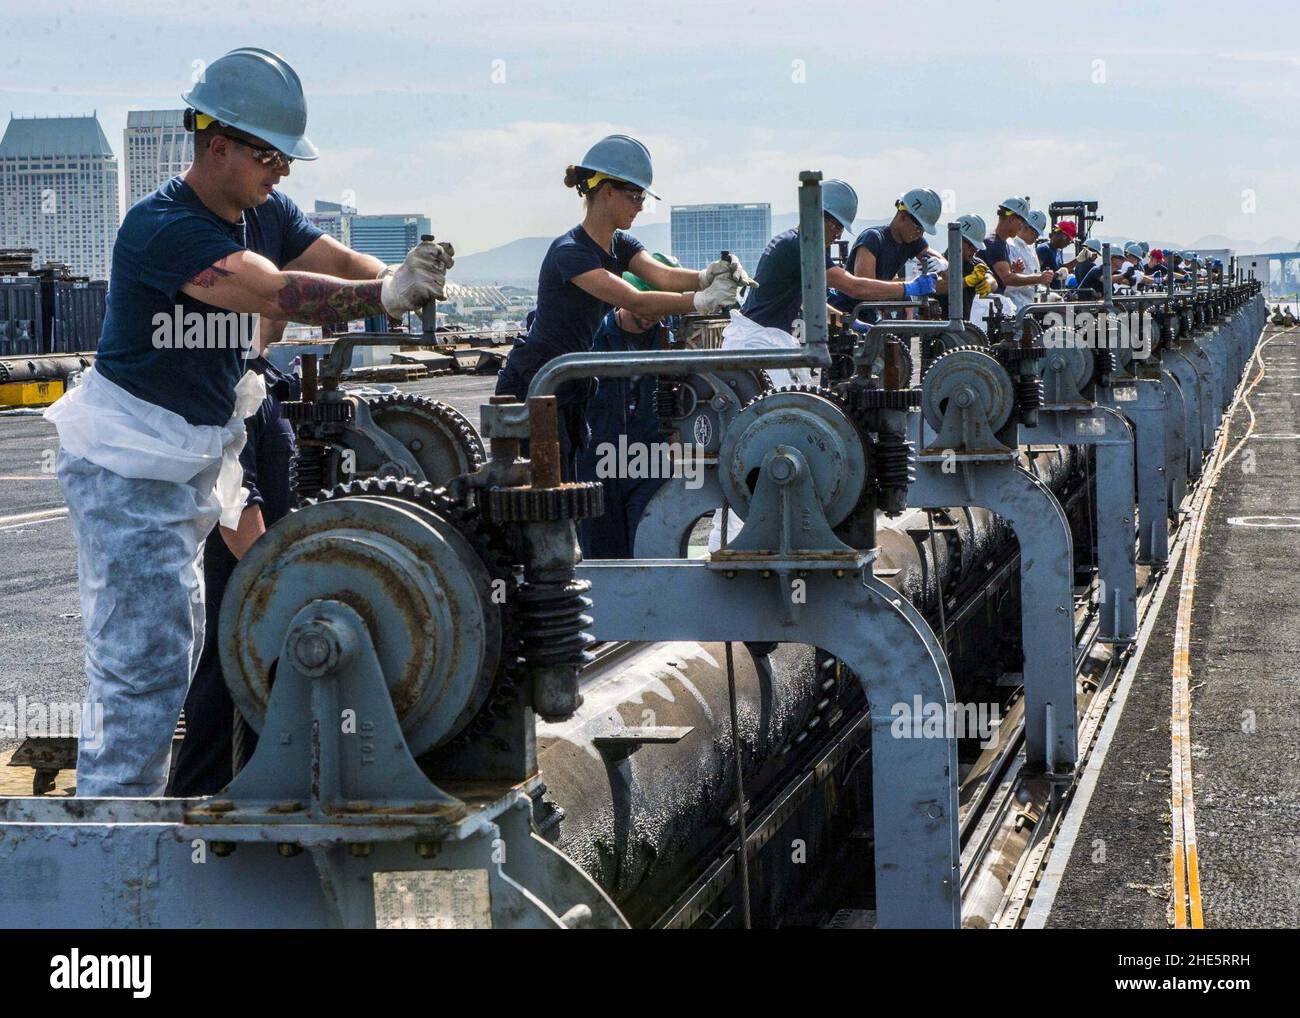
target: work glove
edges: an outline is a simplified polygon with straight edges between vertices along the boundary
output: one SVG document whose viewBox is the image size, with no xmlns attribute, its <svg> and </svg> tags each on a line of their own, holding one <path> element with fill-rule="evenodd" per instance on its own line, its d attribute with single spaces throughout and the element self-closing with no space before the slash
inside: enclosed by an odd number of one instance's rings
<svg viewBox="0 0 1300 1018">
<path fill-rule="evenodd" d="M 904 283 L 904 294 L 909 297 L 924 297 L 935 293 L 937 285 L 935 275 L 924 274 Z"/>
<path fill-rule="evenodd" d="M 734 305 L 738 303 L 736 279 L 729 275 L 722 275 L 713 279 L 707 286 L 694 294 L 693 302 L 696 311 L 702 314 L 713 314 L 725 307 Z"/>
<path fill-rule="evenodd" d="M 421 308 L 432 300 L 445 300 L 446 273 L 454 263 L 454 250 L 451 244 L 423 241 L 410 251 L 401 265 L 387 267 L 382 274 L 381 302 L 386 313 L 392 317 L 399 318 L 407 312 Z"/>
<path fill-rule="evenodd" d="M 993 283 L 986 264 L 978 262 L 969 274 L 963 277 L 963 282 L 966 287 L 972 290 L 981 298 L 986 298 L 992 293 Z"/>
<path fill-rule="evenodd" d="M 727 276 L 733 279 L 738 287 L 756 286 L 755 281 L 748 275 L 739 259 L 733 254 L 729 253 L 726 259 L 718 259 L 699 272 L 700 289 L 705 290 L 717 278 Z"/>
</svg>

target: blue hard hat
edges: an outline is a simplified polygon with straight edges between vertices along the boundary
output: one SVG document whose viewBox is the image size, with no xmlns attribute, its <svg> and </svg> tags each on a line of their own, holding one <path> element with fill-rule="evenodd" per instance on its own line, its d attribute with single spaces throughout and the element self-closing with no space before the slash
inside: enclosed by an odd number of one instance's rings
<svg viewBox="0 0 1300 1018">
<path fill-rule="evenodd" d="M 282 57 L 265 49 L 246 47 L 233 50 L 207 66 L 200 79 L 182 98 L 193 109 L 265 142 L 294 159 L 313 160 L 318 157 L 317 149 L 305 136 L 307 112 L 305 99 L 299 77 Z"/>
<path fill-rule="evenodd" d="M 653 173 L 651 158 L 647 148 L 639 141 L 627 135 L 617 134 L 604 137 L 592 146 L 579 164 L 582 168 L 630 183 L 645 190 L 651 197 L 660 198 L 651 188 Z"/>
<path fill-rule="evenodd" d="M 824 212 L 830 215 L 840 223 L 846 231 L 851 230 L 858 209 L 858 198 L 854 189 L 847 183 L 838 179 L 830 179 L 822 183 L 822 199 Z"/>
</svg>

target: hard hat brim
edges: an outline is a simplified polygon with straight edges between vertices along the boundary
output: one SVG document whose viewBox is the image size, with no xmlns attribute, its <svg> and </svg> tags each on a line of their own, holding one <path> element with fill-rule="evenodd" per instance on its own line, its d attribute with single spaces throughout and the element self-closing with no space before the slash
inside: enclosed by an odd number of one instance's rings
<svg viewBox="0 0 1300 1018">
<path fill-rule="evenodd" d="M 295 160 L 312 161 L 319 158 L 319 151 L 305 135 L 298 137 L 256 129 L 250 130 L 250 126 L 231 122 L 230 126 L 262 141 Z M 217 110 L 207 103 L 193 100 L 192 93 L 185 93 L 180 97 L 188 106 L 223 123 L 227 123 L 228 112 Z"/>
</svg>

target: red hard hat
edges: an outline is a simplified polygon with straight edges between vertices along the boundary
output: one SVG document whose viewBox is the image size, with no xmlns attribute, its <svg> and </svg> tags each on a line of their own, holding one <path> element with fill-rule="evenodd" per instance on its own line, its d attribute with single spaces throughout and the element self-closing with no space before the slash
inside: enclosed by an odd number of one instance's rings
<svg viewBox="0 0 1300 1018">
<path fill-rule="evenodd" d="M 1065 234 L 1070 240 L 1074 240 L 1077 234 L 1077 226 L 1075 222 L 1071 220 L 1062 220 L 1057 224 L 1056 228 Z"/>
<path fill-rule="evenodd" d="M 1149 253 L 1153 262 L 1158 263 L 1164 261 L 1164 252 L 1159 249 L 1154 249 Z"/>
</svg>

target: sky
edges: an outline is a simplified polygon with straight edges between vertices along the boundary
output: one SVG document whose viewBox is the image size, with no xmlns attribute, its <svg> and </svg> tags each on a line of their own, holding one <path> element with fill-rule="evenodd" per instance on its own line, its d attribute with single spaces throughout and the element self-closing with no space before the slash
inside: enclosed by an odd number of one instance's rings
<svg viewBox="0 0 1300 1018">
<path fill-rule="evenodd" d="M 435 234 L 469 254 L 521 237 L 558 235 L 580 218 L 579 201 L 562 184 L 564 168 L 607 132 L 630 133 L 649 146 L 662 203 L 647 207 L 638 223 L 666 220 L 670 203 L 767 201 L 775 214 L 795 210 L 798 171 L 816 169 L 854 184 L 863 220 L 885 219 L 902 190 L 925 185 L 944 194 L 949 215 L 975 211 L 989 220 L 1001 198 L 1026 194 L 1043 207 L 1054 199 L 1096 198 L 1105 218 L 1098 233 L 1185 244 L 1216 233 L 1242 239 L 1300 238 L 1300 135 L 1292 125 L 1300 89 L 1300 14 L 1293 3 L 965 3 L 820 4 L 702 0 L 608 5 L 509 0 L 333 3 L 0 0 L 0 116 L 96 113 L 120 158 L 127 110 L 177 107 L 196 70 L 235 46 L 256 45 L 282 53 L 303 80 L 309 103 L 308 133 L 322 153 L 316 163 L 296 163 L 282 189 L 301 205 L 352 198 L 361 211 L 429 214 Z"/>
</svg>

